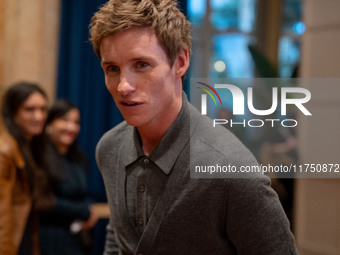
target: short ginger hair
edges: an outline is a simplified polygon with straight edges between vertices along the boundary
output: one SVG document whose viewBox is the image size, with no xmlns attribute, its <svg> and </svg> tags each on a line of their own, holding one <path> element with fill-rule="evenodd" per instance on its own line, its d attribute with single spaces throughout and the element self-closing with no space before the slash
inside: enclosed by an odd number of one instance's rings
<svg viewBox="0 0 340 255">
<path fill-rule="evenodd" d="M 178 9 L 176 0 L 110 0 L 100 8 L 94 15 L 91 20 L 90 29 L 90 41 L 92 42 L 93 48 L 99 59 L 101 59 L 100 50 L 100 45 L 103 38 L 131 28 L 146 27 L 151 27 L 154 31 L 159 41 L 160 45 L 164 48 L 171 66 L 173 65 L 176 58 L 182 49 L 186 49 L 190 58 L 192 52 L 191 45 L 190 23 L 186 18 L 182 12 Z"/>
</svg>

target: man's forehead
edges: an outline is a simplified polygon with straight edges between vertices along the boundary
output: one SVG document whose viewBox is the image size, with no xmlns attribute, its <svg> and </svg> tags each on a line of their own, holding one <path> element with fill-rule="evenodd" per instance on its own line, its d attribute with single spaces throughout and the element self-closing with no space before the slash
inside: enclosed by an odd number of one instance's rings
<svg viewBox="0 0 340 255">
<path fill-rule="evenodd" d="M 145 58 L 151 55 L 161 54 L 162 55 L 166 54 L 155 33 L 152 28 L 146 27 L 139 28 L 133 28 L 126 30 L 107 36 L 103 38 L 100 44 L 101 62 L 109 61 L 108 57 L 112 58 L 112 55 L 123 55 L 128 56 L 132 58 Z M 108 51 L 111 53 L 107 55 Z"/>
<path fill-rule="evenodd" d="M 155 32 L 152 28 L 148 27 L 135 27 L 124 30 L 111 34 L 108 35 L 102 38 L 100 46 L 101 45 L 102 47 L 103 41 L 111 40 L 111 43 L 115 43 L 122 40 L 127 39 L 131 39 L 131 42 L 135 43 L 134 44 L 134 45 L 138 45 L 142 42 L 140 40 L 150 40 L 154 38 L 158 40 Z M 137 40 L 138 37 L 139 40 Z"/>
</svg>

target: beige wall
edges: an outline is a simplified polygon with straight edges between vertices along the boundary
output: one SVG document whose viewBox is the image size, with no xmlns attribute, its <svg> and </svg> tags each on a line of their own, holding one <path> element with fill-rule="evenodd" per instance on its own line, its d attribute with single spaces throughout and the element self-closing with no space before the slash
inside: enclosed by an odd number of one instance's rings
<svg viewBox="0 0 340 255">
<path fill-rule="evenodd" d="M 298 179 L 296 183 L 295 222 L 295 234 L 301 255 L 333 255 L 340 254 L 340 179 L 312 179 L 308 180 Z M 302 48 L 301 77 L 340 77 L 340 17 L 339 13 L 340 7 L 340 0 L 304 0 L 304 19 L 307 29 L 303 39 Z M 325 86 L 310 86 L 312 98 L 309 106 L 313 115 L 312 119 L 302 119 L 299 131 L 299 145 L 301 162 L 328 163 L 340 163 L 340 136 L 339 132 L 340 120 L 340 85 L 331 95 Z"/>
<path fill-rule="evenodd" d="M 55 93 L 58 49 L 59 39 L 60 0 L 0 0 L 0 7 L 0 85 L 2 88 L 20 80 L 27 80 L 37 82 L 45 89 L 51 101 L 54 97 Z"/>
<path fill-rule="evenodd" d="M 0 1 L 0 86 L 2 83 L 3 72 L 4 60 L 3 62 L 4 56 L 4 37 L 5 19 L 4 15 L 5 11 L 5 3 L 4 1 Z"/>
</svg>

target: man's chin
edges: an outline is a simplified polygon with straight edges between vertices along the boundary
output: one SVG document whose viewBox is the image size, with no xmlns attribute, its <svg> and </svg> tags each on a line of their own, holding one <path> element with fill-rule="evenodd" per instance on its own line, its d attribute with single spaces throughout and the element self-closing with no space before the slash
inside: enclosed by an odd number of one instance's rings
<svg viewBox="0 0 340 255">
<path fill-rule="evenodd" d="M 126 121 L 128 125 L 136 127 L 138 127 L 142 125 L 142 121 L 139 120 L 134 118 L 125 118 L 125 122 Z"/>
</svg>

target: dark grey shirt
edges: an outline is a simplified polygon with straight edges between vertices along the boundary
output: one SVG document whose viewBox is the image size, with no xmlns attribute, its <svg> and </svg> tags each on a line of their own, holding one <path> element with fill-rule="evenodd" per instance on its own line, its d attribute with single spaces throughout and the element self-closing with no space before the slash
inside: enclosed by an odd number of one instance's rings
<svg viewBox="0 0 340 255">
<path fill-rule="evenodd" d="M 158 200 L 161 196 L 164 190 L 168 177 L 171 172 L 175 160 L 179 155 L 181 151 L 179 149 L 183 144 L 187 142 L 188 136 L 183 136 L 184 139 L 173 139 L 181 132 L 185 133 L 190 129 L 189 117 L 186 97 L 183 101 L 184 105 L 181 110 L 176 119 L 162 139 L 160 143 L 149 156 L 145 156 L 142 147 L 142 143 L 136 127 L 134 130 L 134 144 L 136 149 L 137 157 L 132 163 L 126 166 L 127 175 L 126 176 L 126 202 L 129 214 L 133 222 L 137 228 L 141 236 L 152 212 Z M 166 153 L 171 154 L 168 158 L 159 156 L 166 154 Z M 174 148 L 170 150 L 169 148 Z"/>
</svg>

